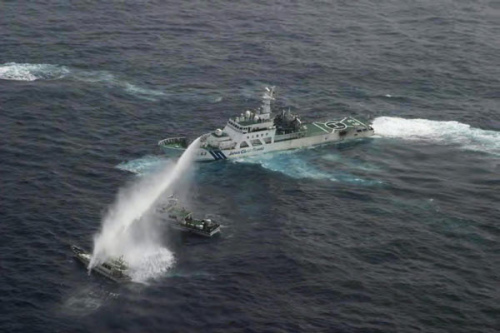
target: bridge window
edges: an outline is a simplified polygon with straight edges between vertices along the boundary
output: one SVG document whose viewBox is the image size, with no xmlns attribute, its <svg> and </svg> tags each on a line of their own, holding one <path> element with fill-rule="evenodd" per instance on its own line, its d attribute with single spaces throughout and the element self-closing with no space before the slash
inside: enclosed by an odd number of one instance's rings
<svg viewBox="0 0 500 333">
<path fill-rule="evenodd" d="M 270 144 L 272 140 L 270 137 L 266 137 L 268 138 L 264 138 L 264 141 L 266 144 Z"/>
<path fill-rule="evenodd" d="M 248 143 L 245 141 L 244 141 L 240 143 L 240 148 L 244 148 L 249 147 Z"/>
<path fill-rule="evenodd" d="M 258 146 L 262 145 L 262 142 L 258 139 L 253 139 L 255 140 L 251 140 L 252 147 L 253 146 Z"/>
</svg>

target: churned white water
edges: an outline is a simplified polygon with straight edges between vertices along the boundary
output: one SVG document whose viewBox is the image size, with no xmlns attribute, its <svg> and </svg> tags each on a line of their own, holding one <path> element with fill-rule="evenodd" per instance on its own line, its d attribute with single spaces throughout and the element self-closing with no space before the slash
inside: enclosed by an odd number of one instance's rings
<svg viewBox="0 0 500 333">
<path fill-rule="evenodd" d="M 469 125 L 455 121 L 439 121 L 423 119 L 408 119 L 396 117 L 378 117 L 373 121 L 373 125 L 376 135 L 384 137 L 395 138 L 414 141 L 426 141 L 447 144 L 455 144 L 464 149 L 478 151 L 493 154 L 500 154 L 500 132 L 493 131 L 474 128 Z"/>
<path fill-rule="evenodd" d="M 48 64 L 40 64 L 18 63 L 11 62 L 11 63 L 0 64 L 0 79 L 6 80 L 21 81 L 49 80 L 58 79 L 66 76 L 70 72 L 69 69 L 63 66 Z"/>
<path fill-rule="evenodd" d="M 164 247 L 154 216 L 148 213 L 163 193 L 174 191 L 175 183 L 180 180 L 192 165 L 194 154 L 200 140 L 196 139 L 186 150 L 174 166 L 169 166 L 157 173 L 138 179 L 135 183 L 119 192 L 116 200 L 109 210 L 103 221 L 101 231 L 94 237 L 94 249 L 89 269 L 111 258 L 122 256 L 128 264 L 133 279 L 140 281 L 157 276 L 170 268 L 174 262 L 174 254 Z"/>
</svg>

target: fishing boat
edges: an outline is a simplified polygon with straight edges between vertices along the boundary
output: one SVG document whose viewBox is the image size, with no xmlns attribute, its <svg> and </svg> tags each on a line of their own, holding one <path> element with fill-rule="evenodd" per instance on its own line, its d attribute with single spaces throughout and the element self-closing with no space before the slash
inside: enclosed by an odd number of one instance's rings
<svg viewBox="0 0 500 333">
<path fill-rule="evenodd" d="M 126 282 L 130 282 L 131 280 L 130 276 L 127 273 L 128 267 L 124 261 L 122 256 L 119 258 L 112 259 L 103 263 L 92 268 L 91 270 L 107 278 L 120 283 Z M 72 245 L 71 248 L 76 258 L 81 262 L 88 268 L 91 258 L 91 254 L 85 251 L 81 248 L 75 245 Z"/>
<path fill-rule="evenodd" d="M 352 117 L 345 117 L 341 119 L 307 123 L 302 121 L 297 115 L 291 113 L 290 109 L 281 111 L 273 114 L 271 106 L 271 102 L 275 99 L 275 87 L 267 88 L 262 97 L 262 105 L 254 110 L 248 110 L 235 117 L 230 118 L 223 129 L 217 129 L 212 132 L 201 135 L 198 140 L 194 160 L 199 161 L 211 161 L 224 160 L 257 155 L 272 152 L 309 147 L 323 144 L 368 137 L 374 135 L 374 129 L 370 125 Z M 169 155 L 182 153 L 190 144 L 186 137 L 173 137 L 164 139 L 158 142 L 159 147 Z"/>
<path fill-rule="evenodd" d="M 202 219 L 193 218 L 193 214 L 183 207 L 179 207 L 177 199 L 171 197 L 164 206 L 159 209 L 159 213 L 166 213 L 171 223 L 172 228 L 206 237 L 211 237 L 220 232 L 220 224 L 215 222 L 208 218 Z"/>
</svg>

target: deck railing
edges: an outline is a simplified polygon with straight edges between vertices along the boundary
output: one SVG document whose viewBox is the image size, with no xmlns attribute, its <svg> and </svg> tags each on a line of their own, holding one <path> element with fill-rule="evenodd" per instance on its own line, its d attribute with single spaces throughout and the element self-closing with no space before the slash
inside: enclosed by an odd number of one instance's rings
<svg viewBox="0 0 500 333">
<path fill-rule="evenodd" d="M 175 137 L 173 138 L 167 138 L 159 141 L 158 144 L 160 146 L 164 146 L 173 145 L 177 144 L 183 147 L 186 147 L 187 145 L 187 138 L 185 137 Z"/>
</svg>

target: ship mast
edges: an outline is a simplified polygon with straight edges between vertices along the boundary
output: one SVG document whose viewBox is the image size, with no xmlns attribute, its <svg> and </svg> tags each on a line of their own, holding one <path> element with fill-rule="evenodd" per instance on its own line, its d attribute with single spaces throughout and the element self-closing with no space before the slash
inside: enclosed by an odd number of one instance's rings
<svg viewBox="0 0 500 333">
<path fill-rule="evenodd" d="M 270 119 L 271 109 L 271 101 L 275 99 L 274 96 L 274 91 L 275 87 L 274 86 L 270 88 L 269 87 L 265 87 L 266 91 L 264 93 L 262 97 L 263 99 L 261 109 L 261 113 L 259 116 L 260 119 Z"/>
</svg>

